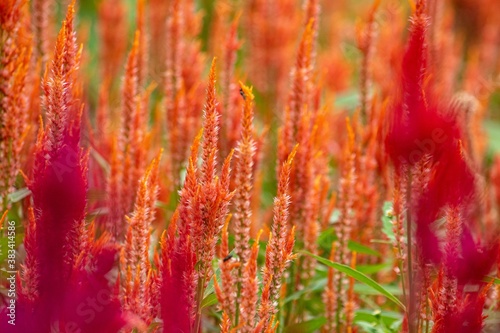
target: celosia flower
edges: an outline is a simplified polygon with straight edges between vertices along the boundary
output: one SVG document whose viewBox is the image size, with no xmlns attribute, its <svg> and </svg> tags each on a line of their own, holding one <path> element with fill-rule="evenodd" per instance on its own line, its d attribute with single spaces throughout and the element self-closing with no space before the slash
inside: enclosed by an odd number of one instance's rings
<svg viewBox="0 0 500 333">
<path fill-rule="evenodd" d="M 86 203 L 87 181 L 86 173 L 87 155 L 79 145 L 81 106 L 76 97 L 76 72 L 79 60 L 73 28 L 74 0 L 68 8 L 68 13 L 58 37 L 52 66 L 43 83 L 45 94 L 44 105 L 47 115 L 47 127 L 39 135 L 32 178 L 28 185 L 33 195 L 33 215 L 30 219 L 26 265 L 21 276 L 23 288 L 19 299 L 18 326 L 8 326 L 10 331 L 27 333 L 78 330 L 82 332 L 116 332 L 126 324 L 119 304 L 106 276 L 113 266 L 116 251 L 105 235 L 94 244 L 94 233 L 87 234 L 84 223 Z"/>
</svg>

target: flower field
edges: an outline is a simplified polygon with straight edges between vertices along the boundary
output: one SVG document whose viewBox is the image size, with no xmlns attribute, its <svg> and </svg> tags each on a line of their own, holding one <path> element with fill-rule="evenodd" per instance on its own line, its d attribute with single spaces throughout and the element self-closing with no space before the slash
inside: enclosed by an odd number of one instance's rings
<svg viewBox="0 0 500 333">
<path fill-rule="evenodd" d="M 212 0 L 0 0 L 0 333 L 130 333 L 134 332 L 233 333 L 500 333 L 500 12 L 497 0 Z"/>
</svg>

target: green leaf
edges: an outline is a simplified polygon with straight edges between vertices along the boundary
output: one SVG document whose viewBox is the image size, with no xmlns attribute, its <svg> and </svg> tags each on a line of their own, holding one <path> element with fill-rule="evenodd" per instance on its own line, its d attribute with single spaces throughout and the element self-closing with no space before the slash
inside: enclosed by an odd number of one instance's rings
<svg viewBox="0 0 500 333">
<path fill-rule="evenodd" d="M 323 248 L 327 250 L 331 248 L 331 243 L 339 239 L 335 233 L 333 228 L 329 228 L 323 232 L 319 235 L 317 243 Z M 362 254 L 371 255 L 379 257 L 381 256 L 380 252 L 379 252 L 357 242 L 350 240 L 348 242 L 348 249 L 354 252 L 360 253 Z"/>
<path fill-rule="evenodd" d="M 288 326 L 284 328 L 284 333 L 304 333 L 315 332 L 319 330 L 326 322 L 326 318 L 322 317 L 321 317 L 309 320 L 299 323 L 293 324 Z"/>
<path fill-rule="evenodd" d="M 483 279 L 483 281 L 488 283 L 493 282 L 493 284 L 500 285 L 500 279 L 495 277 L 487 276 Z"/>
<path fill-rule="evenodd" d="M 314 281 L 309 284 L 304 288 L 296 291 L 287 297 L 283 300 L 283 304 L 299 299 L 304 295 L 313 292 L 317 291 L 324 290 L 327 280 L 326 278 L 322 278 Z"/>
<path fill-rule="evenodd" d="M 300 253 L 310 256 L 314 258 L 323 264 L 333 268 L 366 285 L 377 291 L 377 292 L 393 302 L 400 307 L 405 310 L 404 304 L 395 296 L 378 283 L 369 277 L 355 269 L 343 264 L 333 262 L 329 260 L 306 251 L 300 251 Z"/>
<path fill-rule="evenodd" d="M 364 254 L 371 255 L 379 257 L 381 256 L 381 253 L 368 247 L 354 241 L 349 240 L 348 243 L 348 248 L 350 251 L 359 253 Z"/>
<path fill-rule="evenodd" d="M 203 299 L 201 303 L 201 307 L 202 309 L 216 304 L 219 302 L 215 293 L 211 293 Z"/>
<path fill-rule="evenodd" d="M 354 320 L 355 322 L 359 321 L 370 322 L 375 322 L 382 321 L 387 325 L 391 325 L 396 322 L 402 319 L 402 313 L 397 312 L 382 310 L 365 309 L 361 308 L 361 309 L 356 310 Z"/>
<path fill-rule="evenodd" d="M 355 268 L 360 272 L 368 275 L 369 274 L 374 274 L 379 272 L 383 270 L 391 267 L 391 264 L 389 263 L 380 263 L 382 264 L 364 265 L 359 265 Z"/>
<path fill-rule="evenodd" d="M 389 201 L 385 201 L 383 207 L 382 221 L 383 225 L 382 231 L 391 241 L 395 241 L 395 237 L 393 229 L 393 203 Z"/>
<path fill-rule="evenodd" d="M 360 97 L 360 93 L 356 90 L 351 90 L 344 93 L 340 94 L 337 95 L 335 99 L 334 104 L 335 108 L 340 109 L 350 109 L 348 110 L 354 109 L 359 105 Z"/>
<path fill-rule="evenodd" d="M 8 195 L 10 202 L 14 203 L 19 201 L 30 195 L 31 195 L 31 191 L 27 188 L 25 187 L 13 192 Z"/>
<path fill-rule="evenodd" d="M 385 333 L 400 332 L 400 327 L 402 320 L 402 315 L 399 313 L 390 311 L 378 310 L 360 309 L 356 311 L 354 319 L 355 324 L 361 328 L 363 332 L 374 332 L 379 333 L 383 332 Z"/>
<path fill-rule="evenodd" d="M 381 328 L 377 327 L 376 323 L 372 323 L 361 321 L 359 321 L 355 323 L 358 326 L 364 331 L 362 332 L 373 333 L 385 333 Z"/>
<path fill-rule="evenodd" d="M 376 295 L 380 294 L 377 291 L 366 285 L 361 283 L 357 283 L 354 285 L 354 289 L 356 293 L 366 295 Z M 394 285 L 383 284 L 381 286 L 393 295 L 398 296 L 398 295 L 402 295 L 402 291 L 398 286 Z"/>
<path fill-rule="evenodd" d="M 484 123 L 484 127 L 485 127 L 488 134 L 490 148 L 496 153 L 500 153 L 500 122 L 488 121 Z"/>
</svg>

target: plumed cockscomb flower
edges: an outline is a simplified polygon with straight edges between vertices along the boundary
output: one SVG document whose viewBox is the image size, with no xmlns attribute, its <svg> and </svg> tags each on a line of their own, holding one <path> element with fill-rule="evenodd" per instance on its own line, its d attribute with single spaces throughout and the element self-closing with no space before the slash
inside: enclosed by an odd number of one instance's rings
<svg viewBox="0 0 500 333">
<path fill-rule="evenodd" d="M 443 207 L 448 206 L 455 207 L 466 203 L 474 195 L 475 177 L 463 154 L 461 129 L 453 112 L 439 102 L 429 82 L 429 74 L 427 70 L 427 52 L 426 35 L 428 20 L 424 12 L 424 1 L 418 1 L 414 16 L 411 21 L 410 35 L 402 63 L 400 92 L 394 103 L 389 117 L 390 126 L 386 139 L 386 150 L 392 160 L 398 175 L 404 172 L 417 173 L 416 177 L 424 179 L 425 186 L 414 191 L 409 207 L 415 216 L 416 232 L 416 239 L 421 257 L 424 261 L 438 263 L 441 259 L 438 237 L 432 229 L 432 225 Z M 428 175 L 418 174 L 415 170 L 421 166 L 428 171 Z"/>
<path fill-rule="evenodd" d="M 16 326 L 0 327 L 2 332 L 40 333 L 77 331 L 82 332 L 116 332 L 124 326 L 125 319 L 107 276 L 115 261 L 116 251 L 109 243 L 109 237 L 104 236 L 95 242 L 93 229 L 86 231 L 85 220 L 87 185 L 87 155 L 80 146 L 80 122 L 82 106 L 77 97 L 78 91 L 76 76 L 79 60 L 73 24 L 75 1 L 69 5 L 68 13 L 58 36 L 53 61 L 43 81 L 44 95 L 43 106 L 46 112 L 47 126 L 39 131 L 32 177 L 28 184 L 33 196 L 33 208 L 27 229 L 25 266 L 22 271 L 19 282 L 20 288 Z M 0 309 L 3 314 L 5 309 Z"/>
</svg>

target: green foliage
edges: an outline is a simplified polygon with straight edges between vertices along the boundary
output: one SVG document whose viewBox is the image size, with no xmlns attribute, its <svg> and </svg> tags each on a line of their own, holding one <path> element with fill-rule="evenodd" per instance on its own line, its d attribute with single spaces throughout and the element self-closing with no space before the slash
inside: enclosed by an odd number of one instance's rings
<svg viewBox="0 0 500 333">
<path fill-rule="evenodd" d="M 305 333 L 316 332 L 326 323 L 326 319 L 323 317 L 318 317 L 320 318 L 311 319 L 300 323 L 294 324 L 288 326 L 284 328 L 284 333 Z"/>
<path fill-rule="evenodd" d="M 389 300 L 398 305 L 401 309 L 405 310 L 404 304 L 393 294 L 381 285 L 366 275 L 357 270 L 345 265 L 338 263 L 333 262 L 325 258 L 318 256 L 306 251 L 301 251 L 300 253 L 310 256 L 314 258 L 321 263 L 328 266 L 333 268 L 362 283 L 370 287 L 381 295 L 385 296 Z"/>
</svg>

